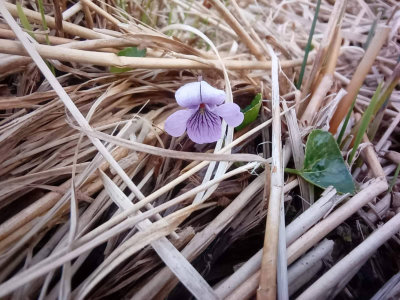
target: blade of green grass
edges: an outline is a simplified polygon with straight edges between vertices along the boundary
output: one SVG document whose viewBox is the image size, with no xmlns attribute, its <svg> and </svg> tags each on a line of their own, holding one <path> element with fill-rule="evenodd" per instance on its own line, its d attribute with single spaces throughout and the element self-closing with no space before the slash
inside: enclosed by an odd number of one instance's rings
<svg viewBox="0 0 400 300">
<path fill-rule="evenodd" d="M 141 20 L 144 24 L 149 25 L 151 25 L 152 21 L 149 14 L 150 10 L 151 4 L 152 1 L 147 1 L 147 3 L 145 7 L 143 7 L 142 15 L 141 16 Z"/>
<path fill-rule="evenodd" d="M 44 9 L 43 2 L 42 0 L 38 0 L 38 5 L 41 16 L 42 22 L 42 26 L 45 32 L 46 31 L 48 30 L 47 22 L 46 21 Z M 53 65 L 46 60 L 47 61 L 45 61 L 49 68 L 55 76 L 55 69 Z M 48 34 L 46 32 L 45 36 L 46 42 L 49 46 L 50 44 L 50 42 Z"/>
<path fill-rule="evenodd" d="M 126 5 L 125 0 L 119 0 L 118 2 L 118 6 L 125 11 L 126 11 Z"/>
<path fill-rule="evenodd" d="M 40 11 L 42 22 L 43 29 L 46 31 L 48 30 L 47 22 L 46 21 L 44 9 L 43 2 L 42 0 L 38 0 L 39 11 Z M 45 35 L 46 39 L 46 42 L 49 46 L 50 44 L 49 38 L 47 32 Z"/>
<path fill-rule="evenodd" d="M 374 113 L 374 116 L 382 107 L 386 107 L 387 104 L 391 94 L 398 83 L 399 79 L 400 79 L 400 75 L 399 73 L 399 77 L 395 78 L 395 80 L 393 80 L 383 92 L 381 96 L 379 97 L 377 105 L 373 113 Z"/>
<path fill-rule="evenodd" d="M 361 121 L 358 132 L 357 132 L 354 143 L 348 162 L 351 165 L 353 159 L 356 153 L 356 151 L 362 140 L 363 136 L 365 133 L 367 129 L 372 117 L 379 99 L 379 95 L 381 91 L 382 84 L 379 84 L 373 96 L 369 105 L 363 115 Z"/>
<path fill-rule="evenodd" d="M 376 107 L 373 115 L 376 116 L 370 127 L 368 131 L 368 136 L 371 141 L 373 140 L 383 118 L 384 112 L 386 108 L 390 102 L 390 97 L 394 89 L 397 85 L 400 79 L 400 64 L 397 64 L 393 71 L 393 72 L 383 90 L 380 96 Z"/>
<path fill-rule="evenodd" d="M 30 35 L 35 39 L 35 35 L 34 34 L 31 26 L 24 12 L 23 11 L 21 4 L 18 2 L 16 3 L 18 16 L 20 20 L 22 25 L 24 28 L 28 33 Z"/>
<path fill-rule="evenodd" d="M 321 1 L 322 0 L 318 0 L 317 3 L 315 12 L 307 43 L 305 50 L 305 52 L 298 81 L 297 80 L 296 88 L 299 90 L 301 87 L 308 58 L 309 53 L 311 50 L 312 40 L 315 29 L 316 24 L 318 17 Z"/>
</svg>

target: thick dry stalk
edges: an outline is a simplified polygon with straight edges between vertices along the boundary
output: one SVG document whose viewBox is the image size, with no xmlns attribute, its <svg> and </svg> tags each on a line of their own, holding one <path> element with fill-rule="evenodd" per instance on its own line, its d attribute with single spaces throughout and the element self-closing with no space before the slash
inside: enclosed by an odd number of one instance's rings
<svg viewBox="0 0 400 300">
<path fill-rule="evenodd" d="M 137 57 L 128 57 L 118 56 L 113 53 L 105 53 L 64 48 L 37 44 L 35 48 L 43 58 L 52 59 L 56 59 L 62 61 L 74 62 L 102 66 L 112 66 L 151 69 L 216 69 L 220 64 L 218 60 L 202 60 L 207 63 L 203 63 L 188 59 Z M 252 69 L 267 70 L 271 69 L 271 61 L 248 61 L 224 60 L 225 67 L 230 70 L 241 70 Z M 0 40 L 0 52 L 5 53 L 27 56 L 29 55 L 19 42 L 7 40 Z M 296 60 L 283 61 L 280 63 L 282 68 L 293 67 L 301 64 L 301 60 L 295 59 Z"/>
<path fill-rule="evenodd" d="M 261 272 L 259 288 L 257 292 L 257 299 L 261 300 L 268 299 L 276 299 L 278 242 L 279 236 L 280 208 L 283 197 L 283 187 L 284 183 L 283 172 L 281 135 L 281 125 L 279 95 L 278 66 L 278 59 L 269 44 L 268 49 L 273 62 L 272 73 L 272 152 L 271 175 L 271 181 L 269 197 L 267 219 L 264 240 L 264 247 L 261 268 Z"/>
<path fill-rule="evenodd" d="M 306 281 L 303 280 L 303 277 L 306 272 L 316 264 L 320 263 L 322 258 L 324 258 L 332 252 L 334 245 L 334 241 L 325 239 L 321 242 L 313 249 L 305 255 L 294 264 L 288 269 L 288 275 L 290 294 L 292 294 L 298 290 Z"/>
<path fill-rule="evenodd" d="M 390 31 L 390 27 L 381 27 L 377 29 L 376 33 L 369 46 L 364 56 L 358 66 L 347 88 L 347 93 L 341 101 L 336 110 L 330 122 L 330 132 L 334 134 L 336 133 L 337 129 L 349 110 L 353 101 L 357 95 L 359 90 L 363 83 L 365 78 L 369 72 L 380 50 L 386 41 Z"/>
<path fill-rule="evenodd" d="M 49 36 L 47 37 L 51 44 L 57 44 L 55 45 L 69 43 L 74 41 L 70 39 L 57 37 L 58 36 Z M 15 39 L 16 37 L 13 31 L 12 30 L 0 28 L 0 37 L 6 39 Z M 42 43 L 47 43 L 46 36 L 43 34 L 35 33 L 35 38 L 37 42 Z M 108 39 L 106 39 L 110 41 L 112 40 Z"/>
<path fill-rule="evenodd" d="M 376 230 L 363 242 L 359 245 L 322 276 L 296 299 L 300 300 L 313 299 L 323 299 L 329 295 L 346 275 L 347 273 L 352 271 L 354 268 L 358 268 L 364 262 L 383 244 L 395 234 L 400 231 L 400 212 L 381 227 Z"/>
<path fill-rule="evenodd" d="M 363 149 L 361 153 L 367 164 L 368 164 L 370 172 L 372 173 L 373 177 L 385 177 L 385 175 L 384 171 L 373 146 L 369 140 L 367 134 L 364 134 L 363 138 L 363 142 L 366 143 L 367 146 Z"/>
</svg>

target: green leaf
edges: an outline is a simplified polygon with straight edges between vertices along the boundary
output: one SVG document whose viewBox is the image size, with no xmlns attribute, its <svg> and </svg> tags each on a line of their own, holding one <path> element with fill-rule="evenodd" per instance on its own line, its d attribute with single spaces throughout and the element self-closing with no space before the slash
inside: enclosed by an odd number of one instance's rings
<svg viewBox="0 0 400 300">
<path fill-rule="evenodd" d="M 340 193 L 349 193 L 353 194 L 355 191 L 355 186 L 351 175 L 347 167 L 337 144 L 332 135 L 328 132 L 320 130 L 313 130 L 309 136 L 306 145 L 304 165 L 302 170 L 297 173 L 305 179 L 305 180 L 319 187 L 324 188 L 332 186 Z"/>
<path fill-rule="evenodd" d="M 258 93 L 254 98 L 251 103 L 250 105 L 249 105 L 244 109 L 242 111 L 244 115 L 244 119 L 242 123 L 238 126 L 234 128 L 237 130 L 241 130 L 242 129 L 257 119 L 262 103 L 261 93 Z"/>
<path fill-rule="evenodd" d="M 137 47 L 128 47 L 122 50 L 117 53 L 118 56 L 133 57 L 144 57 L 146 54 L 146 49 L 139 50 Z M 126 72 L 132 70 L 132 68 L 121 68 L 112 66 L 111 68 L 110 66 L 110 72 L 115 73 L 121 73 Z"/>
</svg>

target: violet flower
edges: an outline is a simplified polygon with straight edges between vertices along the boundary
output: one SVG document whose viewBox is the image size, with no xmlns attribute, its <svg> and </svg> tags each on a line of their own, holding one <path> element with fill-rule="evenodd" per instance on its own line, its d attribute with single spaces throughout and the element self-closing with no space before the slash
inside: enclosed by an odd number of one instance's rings
<svg viewBox="0 0 400 300">
<path fill-rule="evenodd" d="M 166 132 L 175 137 L 181 136 L 187 130 L 188 137 L 194 142 L 199 144 L 216 142 L 221 136 L 221 117 L 225 120 L 228 125 L 236 127 L 242 123 L 244 116 L 237 104 L 233 103 L 224 103 L 226 96 L 225 91 L 214 88 L 205 81 L 187 83 L 178 89 L 175 94 L 176 101 L 181 106 L 185 108 L 174 113 L 167 118 L 164 128 Z"/>
</svg>

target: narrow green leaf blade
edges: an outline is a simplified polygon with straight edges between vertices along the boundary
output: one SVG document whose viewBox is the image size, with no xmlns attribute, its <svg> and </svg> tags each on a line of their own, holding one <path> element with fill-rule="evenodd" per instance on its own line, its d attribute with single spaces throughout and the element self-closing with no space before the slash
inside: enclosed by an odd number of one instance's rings
<svg viewBox="0 0 400 300">
<path fill-rule="evenodd" d="M 234 128 L 237 130 L 241 130 L 242 129 L 257 119 L 262 103 L 261 93 L 258 93 L 254 98 L 249 106 L 248 106 L 244 109 L 242 111 L 244 115 L 244 119 L 242 123 L 238 126 Z"/>
<path fill-rule="evenodd" d="M 312 49 L 312 40 L 314 33 L 319 13 L 321 2 L 321 0 L 317 0 L 317 3 L 314 16 L 311 27 L 306 47 L 302 65 L 298 80 L 296 86 L 297 89 L 300 90 L 302 83 L 308 58 L 309 53 Z"/>
<path fill-rule="evenodd" d="M 27 32 L 34 38 L 35 38 L 32 28 L 24 12 L 20 3 L 18 2 L 16 3 L 18 16 L 20 20 L 22 25 Z"/>
<path fill-rule="evenodd" d="M 300 171 L 300 175 L 306 180 L 311 183 L 322 188 L 325 188 L 332 185 L 339 193 L 349 193 L 353 194 L 355 191 L 355 186 L 351 175 L 347 167 L 337 144 L 333 136 L 328 132 L 320 130 L 313 130 L 308 138 L 306 146 L 305 157 L 303 170 Z"/>
<path fill-rule="evenodd" d="M 364 134 L 366 131 L 368 127 L 374 112 L 376 106 L 379 99 L 379 95 L 381 91 L 382 84 L 379 84 L 371 100 L 369 105 L 363 115 L 361 121 L 358 131 L 355 138 L 353 147 L 348 160 L 349 164 L 351 164 L 356 153 L 357 149 L 361 142 Z"/>
</svg>

